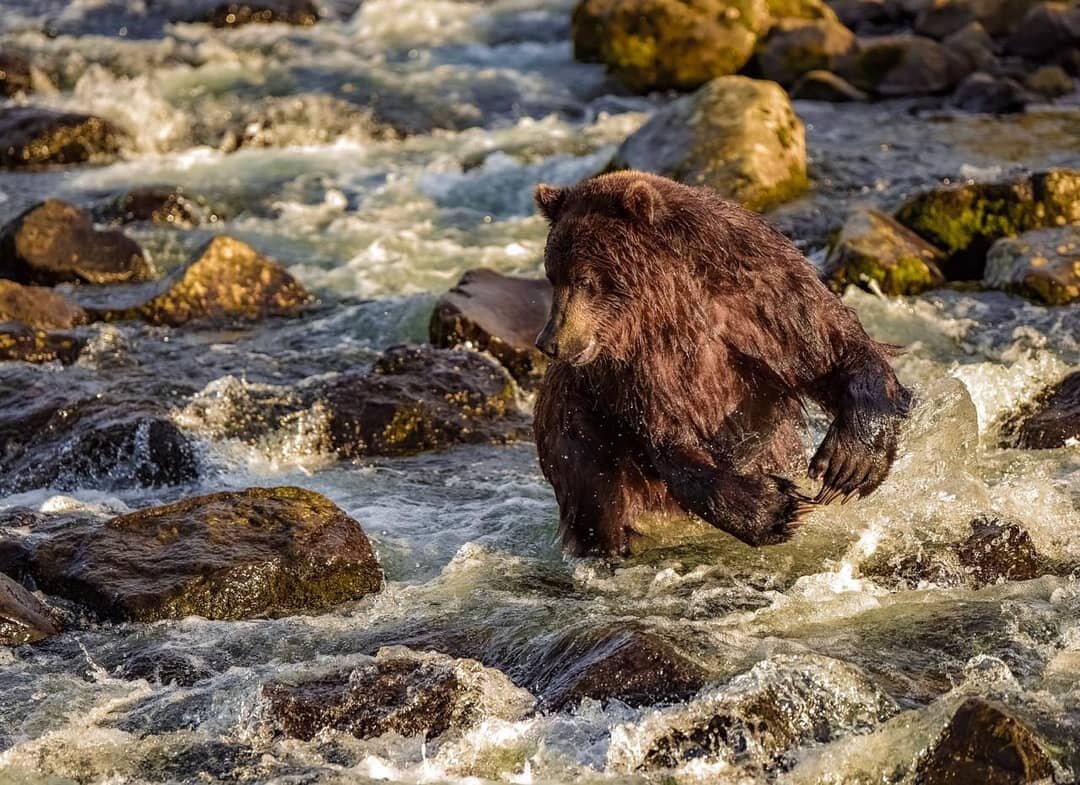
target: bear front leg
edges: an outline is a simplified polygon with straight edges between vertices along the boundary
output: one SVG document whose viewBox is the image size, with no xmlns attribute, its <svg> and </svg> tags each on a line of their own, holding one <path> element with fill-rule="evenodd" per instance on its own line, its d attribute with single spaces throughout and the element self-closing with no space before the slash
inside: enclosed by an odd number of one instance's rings
<svg viewBox="0 0 1080 785">
<path fill-rule="evenodd" d="M 717 460 L 703 450 L 684 448 L 662 448 L 654 451 L 652 457 L 654 469 L 664 480 L 673 498 L 687 511 L 752 546 L 778 544 L 790 538 L 798 526 L 801 516 L 813 508 L 807 498 L 796 491 L 794 484 L 785 478 L 767 474 L 741 474 L 733 466 Z"/>
</svg>

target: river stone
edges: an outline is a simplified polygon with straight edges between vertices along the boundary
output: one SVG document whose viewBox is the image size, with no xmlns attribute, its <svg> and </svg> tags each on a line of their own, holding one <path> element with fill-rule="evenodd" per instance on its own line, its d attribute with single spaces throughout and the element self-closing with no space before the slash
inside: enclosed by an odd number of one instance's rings
<svg viewBox="0 0 1080 785">
<path fill-rule="evenodd" d="M 826 269 L 830 271 L 830 281 L 835 288 L 841 289 L 848 284 L 865 286 L 869 280 L 875 282 L 886 295 L 913 295 L 945 283 L 938 265 L 944 256 L 939 250 L 885 214 L 873 208 L 858 208 L 848 217 L 826 261 Z"/>
<path fill-rule="evenodd" d="M 608 755 L 628 770 L 670 769 L 693 760 L 717 760 L 734 765 L 751 761 L 770 770 L 783 761 L 783 753 L 809 741 L 823 743 L 847 733 L 872 727 L 897 712 L 894 702 L 853 665 L 817 655 L 779 655 L 759 663 L 721 688 L 705 691 L 684 706 L 652 713 L 633 730 L 633 748 L 616 748 Z"/>
<path fill-rule="evenodd" d="M 1074 80 L 1060 65 L 1044 65 L 1033 71 L 1025 80 L 1026 87 L 1036 93 L 1046 98 L 1057 98 L 1071 93 L 1074 88 Z"/>
<path fill-rule="evenodd" d="M 180 228 L 191 228 L 203 223 L 204 217 L 201 209 L 184 195 L 182 189 L 158 186 L 148 186 L 133 189 L 115 198 L 95 207 L 93 211 L 95 219 L 103 223 L 119 225 L 137 222 L 145 222 L 163 226 L 174 226 Z"/>
<path fill-rule="evenodd" d="M 858 89 L 842 78 L 831 72 L 822 70 L 814 70 L 803 75 L 795 84 L 790 92 L 792 99 L 837 102 L 855 101 L 860 102 L 869 100 L 868 94 Z"/>
<path fill-rule="evenodd" d="M 321 18 L 317 6 L 310 0 L 255 0 L 251 2 L 220 3 L 188 20 L 208 23 L 216 27 L 234 27 L 251 24 L 281 23 L 300 26 L 312 26 Z"/>
<path fill-rule="evenodd" d="M 78 357 L 85 345 L 85 341 L 77 336 L 52 332 L 28 326 L 19 322 L 0 323 L 0 362 L 19 361 L 33 363 L 44 363 L 59 361 L 66 365 L 73 363 Z"/>
<path fill-rule="evenodd" d="M 87 311 L 99 319 L 113 321 L 140 319 L 159 325 L 179 326 L 194 320 L 213 323 L 260 320 L 272 316 L 291 316 L 313 299 L 298 281 L 276 262 L 262 255 L 241 241 L 221 234 L 212 239 L 184 265 L 163 279 L 150 284 L 79 294 Z"/>
<path fill-rule="evenodd" d="M 969 69 L 987 69 L 992 68 L 995 61 L 994 42 L 980 22 L 974 21 L 944 39 L 943 44 L 949 51 L 963 59 Z"/>
<path fill-rule="evenodd" d="M 0 275 L 24 283 L 56 284 L 62 282 L 81 282 L 99 284 L 148 280 L 152 274 L 140 247 L 120 232 L 112 230 L 102 231 L 96 229 L 88 212 L 59 199 L 50 199 L 23 212 L 0 230 Z"/>
<path fill-rule="evenodd" d="M 891 35 L 878 37 L 859 38 L 854 52 L 841 60 L 835 71 L 860 89 L 885 97 L 927 95 L 947 92 L 958 84 L 971 70 L 966 60 L 930 38 L 910 35 Z"/>
<path fill-rule="evenodd" d="M 944 251 L 948 257 L 941 269 L 950 280 L 978 280 L 983 277 L 987 253 L 993 242 L 1003 237 L 1014 236 L 1032 230 L 1080 222 L 1080 170 L 1058 169 L 1024 176 L 1011 181 L 966 184 L 961 186 L 936 188 L 913 196 L 895 213 L 898 220 Z"/>
<path fill-rule="evenodd" d="M 837 20 L 782 19 L 775 24 L 757 48 L 755 59 L 762 77 L 790 86 L 800 77 L 808 72 L 816 70 L 829 70 L 835 67 L 841 58 L 849 54 L 855 47 L 855 35 Z"/>
<path fill-rule="evenodd" d="M 972 534 L 955 548 L 960 564 L 975 583 L 976 588 L 1001 581 L 1020 581 L 1032 579 L 1042 574 L 1046 561 L 1037 551 L 1029 534 L 1018 525 L 987 516 L 979 516 L 971 522 Z"/>
<path fill-rule="evenodd" d="M 1071 440 L 1080 440 L 1080 372 L 1073 372 L 1057 384 L 1050 387 L 1037 397 L 1031 405 L 1013 417 L 1003 425 L 1002 432 L 1006 443 L 1029 449 L 1052 449 L 1064 447 Z"/>
<path fill-rule="evenodd" d="M 67 329 L 87 323 L 89 317 L 82 308 L 49 288 L 34 286 L 25 286 L 9 280 L 0 279 L 0 322 L 9 321 L 19 321 L 31 327 L 43 329 L 58 328 Z"/>
<path fill-rule="evenodd" d="M 981 698 L 972 697 L 963 702 L 949 721 L 940 737 L 925 754 L 915 773 L 915 785 L 960 785 L 964 783 L 977 783 L 981 785 L 1017 785 L 1039 781 L 1049 782 L 1054 773 L 1050 758 L 1035 734 L 1003 707 Z"/>
<path fill-rule="evenodd" d="M 558 662 L 551 666 L 557 671 L 544 687 L 541 699 L 543 707 L 550 711 L 560 711 L 578 705 L 585 697 L 603 701 L 615 699 L 633 706 L 685 699 L 697 692 L 707 683 L 709 673 L 656 634 L 640 630 L 612 629 L 588 636 L 589 646 L 582 653 L 580 641 L 571 641 L 569 646 L 557 648 L 561 655 Z"/>
<path fill-rule="evenodd" d="M 995 242 L 988 254 L 983 283 L 988 287 L 1017 292 L 1052 305 L 1067 305 L 1080 299 L 1080 225 L 1072 224 L 1062 227 L 1031 231 L 1014 238 L 1004 238 Z"/>
<path fill-rule="evenodd" d="M 636 169 L 657 173 L 691 185 L 711 187 L 722 196 L 742 203 L 750 209 L 762 210 L 792 198 L 807 187 L 805 132 L 783 89 L 775 83 L 731 75 L 711 81 L 692 95 L 685 96 L 658 110 L 644 126 L 624 141 L 608 168 L 613 169 Z"/>
<path fill-rule="evenodd" d="M 885 0 L 829 0 L 829 4 L 842 23 L 850 29 L 861 34 L 879 34 L 882 30 L 894 28 L 899 22 L 892 3 Z"/>
<path fill-rule="evenodd" d="M 104 162 L 115 159 L 126 139 L 126 134 L 111 123 L 99 117 L 77 113 L 60 112 L 33 106 L 0 107 L 0 167 L 14 168 L 55 164 L 71 164 L 89 161 Z"/>
<path fill-rule="evenodd" d="M 212 619 L 240 619 L 324 612 L 382 589 L 383 573 L 362 527 L 321 494 L 292 486 L 229 491 L 189 498 L 173 504 L 144 509 L 103 522 L 89 521 L 72 525 L 36 545 L 31 556 L 33 578 L 46 591 L 79 602 L 106 619 L 144 622 L 197 615 Z"/>
<path fill-rule="evenodd" d="M 33 594 L 6 575 L 0 573 L 0 646 L 16 646 L 39 641 L 60 633 L 60 626 L 56 621 L 50 608 Z"/>
<path fill-rule="evenodd" d="M 756 39 L 769 24 L 769 11 L 764 0 L 581 0 L 573 12 L 571 30 L 575 57 L 580 60 L 605 63 L 623 83 L 636 92 L 667 89 L 692 90 L 717 77 L 732 74 L 744 66 L 751 57 Z"/>
<path fill-rule="evenodd" d="M 544 279 L 528 279 L 505 276 L 491 270 L 481 268 L 467 271 L 453 288 L 437 301 L 431 318 L 429 331 L 432 344 L 441 347 L 455 347 L 463 344 L 475 349 L 488 352 L 500 362 L 523 387 L 534 387 L 542 376 L 547 364 L 543 355 L 535 346 L 535 341 L 546 320 L 551 306 L 552 294 L 550 283 Z"/>
<path fill-rule="evenodd" d="M 1080 46 L 1080 6 L 1061 2 L 1042 2 L 1030 8 L 1006 43 L 1006 49 L 1009 53 L 1040 61 L 1049 60 L 1070 47 Z"/>
<path fill-rule="evenodd" d="M 406 455 L 460 444 L 499 443 L 531 438 L 531 419 L 518 407 L 516 385 L 504 369 L 477 353 L 459 350 L 442 350 L 427 346 L 396 346 L 384 352 L 370 370 L 344 373 L 321 386 L 313 398 L 327 412 L 330 447 L 343 459 L 375 455 Z"/>
<path fill-rule="evenodd" d="M 968 112 L 999 115 L 1022 112 L 1026 106 L 1036 100 L 1035 96 L 1016 80 L 1006 77 L 1001 77 L 981 72 L 977 72 L 967 77 L 957 88 L 950 101 L 955 107 Z"/>
<path fill-rule="evenodd" d="M 794 19 L 819 20 L 839 22 L 836 12 L 827 4 L 821 0 L 767 0 L 768 11 L 773 20 Z"/>
<path fill-rule="evenodd" d="M 0 96 L 7 97 L 12 97 L 18 94 L 31 91 L 33 78 L 30 64 L 28 60 L 12 52 L 6 52 L 0 51 Z"/>
<path fill-rule="evenodd" d="M 314 679 L 295 682 L 273 681 L 263 686 L 262 694 L 270 721 L 289 737 L 309 741 L 324 730 L 335 730 L 366 740 L 390 733 L 431 740 L 450 732 L 461 732 L 487 719 L 520 720 L 532 711 L 535 701 L 527 691 L 515 687 L 505 675 L 470 659 L 455 659 L 436 652 L 414 652 L 404 647 L 388 647 L 380 649 L 367 664 Z"/>
</svg>

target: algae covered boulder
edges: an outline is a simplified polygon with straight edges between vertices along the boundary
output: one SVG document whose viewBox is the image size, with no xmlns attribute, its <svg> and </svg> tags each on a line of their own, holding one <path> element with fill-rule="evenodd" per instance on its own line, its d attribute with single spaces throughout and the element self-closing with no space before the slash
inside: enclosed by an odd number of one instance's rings
<svg viewBox="0 0 1080 785">
<path fill-rule="evenodd" d="M 480 355 L 469 351 L 435 349 L 428 346 L 401 346 L 388 349 L 369 370 L 342 374 L 319 388 L 314 398 L 327 414 L 330 446 L 340 457 L 350 458 L 373 455 L 406 455 L 460 444 L 497 443 L 529 438 L 531 434 L 530 418 L 518 407 L 516 385 L 504 369 Z"/>
<path fill-rule="evenodd" d="M 803 75 L 814 70 L 831 70 L 844 57 L 853 51 L 856 41 L 855 35 L 837 20 L 782 19 L 775 24 L 757 48 L 756 61 L 762 77 L 790 86 Z"/>
<path fill-rule="evenodd" d="M 340 731 L 362 739 L 378 737 L 391 732 L 406 737 L 438 738 L 450 732 L 461 732 L 489 718 L 517 722 L 532 711 L 535 701 L 527 691 L 515 687 L 506 676 L 471 659 L 457 659 L 435 652 L 415 652 L 400 646 L 380 649 L 373 658 L 353 668 L 313 678 L 266 683 L 262 691 L 267 719 L 288 737 L 310 740 L 324 730 Z"/>
<path fill-rule="evenodd" d="M 78 601 L 105 619 L 144 621 L 198 615 L 213 619 L 232 619 L 322 612 L 381 590 L 383 573 L 361 525 L 320 494 L 299 488 L 281 487 L 230 491 L 195 497 L 164 506 L 145 509 L 104 521 L 76 521 L 35 546 L 31 556 L 32 576 L 45 591 Z"/>
<path fill-rule="evenodd" d="M 23 212 L 0 230 L 0 276 L 21 282 L 51 285 L 63 282 L 102 284 L 149 280 L 152 273 L 139 245 L 118 231 L 96 229 L 88 212 L 61 200 L 50 199 Z"/>
<path fill-rule="evenodd" d="M 534 385 L 543 374 L 546 364 L 545 358 L 535 346 L 535 341 L 547 318 L 552 298 L 551 284 L 543 279 L 527 279 L 505 276 L 487 269 L 474 269 L 466 272 L 455 286 L 437 301 L 430 322 L 431 344 L 442 347 L 468 346 L 491 354 L 508 370 L 518 383 L 527 386 Z"/>
<path fill-rule="evenodd" d="M 664 89 L 693 90 L 713 78 L 735 73 L 750 60 L 757 37 L 769 26 L 769 10 L 765 0 L 582 0 L 573 12 L 571 28 L 575 56 L 581 60 L 604 63 L 630 89 L 641 92 Z"/>
<path fill-rule="evenodd" d="M 1027 232 L 1015 238 L 1003 238 L 994 243 L 988 254 L 983 282 L 988 287 L 1013 291 L 1052 305 L 1066 305 L 1080 300 L 1080 225 L 1071 224 L 1066 226 Z"/>
<path fill-rule="evenodd" d="M 967 184 L 933 189 L 914 196 L 902 205 L 895 215 L 899 221 L 944 251 L 948 258 L 941 268 L 949 280 L 977 280 L 983 277 L 987 253 L 994 241 L 1033 230 L 1080 222 L 1080 170 L 1058 169 L 1023 176 L 1009 181 Z"/>
<path fill-rule="evenodd" d="M 945 279 L 938 266 L 944 255 L 933 246 L 885 214 L 871 208 L 861 208 L 854 211 L 845 222 L 826 262 L 826 269 L 830 271 L 830 281 L 837 289 L 849 284 L 865 286 L 871 281 L 877 284 L 886 295 L 912 295 L 943 284 Z"/>
<path fill-rule="evenodd" d="M 11 321 L 18 321 L 31 327 L 45 329 L 59 328 L 66 329 L 87 323 L 88 317 L 85 311 L 76 304 L 49 288 L 36 286 L 25 286 L 9 280 L 0 279 L 0 322 Z"/>
<path fill-rule="evenodd" d="M 258 320 L 273 316 L 290 316 L 309 303 L 312 298 L 301 284 L 282 267 L 239 240 L 223 235 L 214 238 L 183 266 L 163 279 L 146 285 L 86 294 L 84 305 L 91 314 L 106 321 L 142 319 L 153 324 L 177 326 L 196 320 L 213 323 Z"/>
<path fill-rule="evenodd" d="M 1058 383 L 1045 390 L 1026 408 L 1015 415 L 1003 425 L 1002 432 L 1006 443 L 1029 449 L 1050 449 L 1066 447 L 1073 440 L 1080 439 L 1080 372 L 1073 372 Z"/>
<path fill-rule="evenodd" d="M 89 161 L 104 162 L 115 159 L 127 138 L 124 132 L 103 118 L 78 113 L 62 112 L 31 106 L 0 107 L 0 167 L 14 168 L 81 163 Z"/>
<path fill-rule="evenodd" d="M 14 646 L 37 642 L 61 632 L 60 628 L 50 608 L 33 594 L 5 574 L 0 573 L 0 646 Z"/>
<path fill-rule="evenodd" d="M 837 64 L 836 72 L 860 89 L 885 97 L 890 97 L 937 94 L 949 91 L 971 72 L 972 67 L 967 59 L 951 51 L 933 39 L 904 34 L 876 37 L 860 38 L 853 52 Z"/>
<path fill-rule="evenodd" d="M 77 359 L 85 344 L 83 340 L 73 335 L 52 332 L 29 326 L 19 322 L 0 323 L 0 362 L 17 361 L 33 363 L 44 363 L 59 361 L 65 365 L 73 363 Z"/>
<path fill-rule="evenodd" d="M 709 186 L 726 198 L 740 202 L 751 209 L 762 210 L 782 202 L 802 192 L 807 187 L 805 131 L 784 90 L 776 83 L 736 76 L 715 79 L 691 95 L 685 96 L 657 111 L 649 121 L 621 145 L 610 165 L 610 169 L 636 169 L 657 173 L 691 185 Z"/>
</svg>

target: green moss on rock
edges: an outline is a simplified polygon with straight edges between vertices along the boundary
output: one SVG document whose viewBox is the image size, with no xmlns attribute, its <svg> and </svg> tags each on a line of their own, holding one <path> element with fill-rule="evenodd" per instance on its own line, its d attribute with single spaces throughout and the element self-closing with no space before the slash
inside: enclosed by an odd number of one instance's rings
<svg viewBox="0 0 1080 785">
<path fill-rule="evenodd" d="M 857 210 L 848 217 L 829 255 L 826 266 L 831 271 L 830 282 L 838 291 L 850 283 L 864 287 L 873 281 L 887 295 L 913 295 L 942 284 L 945 280 L 938 266 L 944 255 L 933 246 L 883 213 L 867 207 Z"/>
</svg>

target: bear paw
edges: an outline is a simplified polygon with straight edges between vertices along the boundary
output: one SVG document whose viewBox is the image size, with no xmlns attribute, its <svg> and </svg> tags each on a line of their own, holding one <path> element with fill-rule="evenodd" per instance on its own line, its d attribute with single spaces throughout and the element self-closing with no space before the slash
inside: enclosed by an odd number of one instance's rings
<svg viewBox="0 0 1080 785">
<path fill-rule="evenodd" d="M 822 487 L 813 502 L 825 506 L 838 498 L 845 504 L 856 495 L 863 499 L 881 485 L 887 476 L 895 458 L 897 449 L 898 427 L 894 422 L 882 422 L 871 440 L 860 439 L 852 430 L 838 421 L 833 423 L 810 463 L 808 474 L 811 479 L 822 479 Z"/>
</svg>

